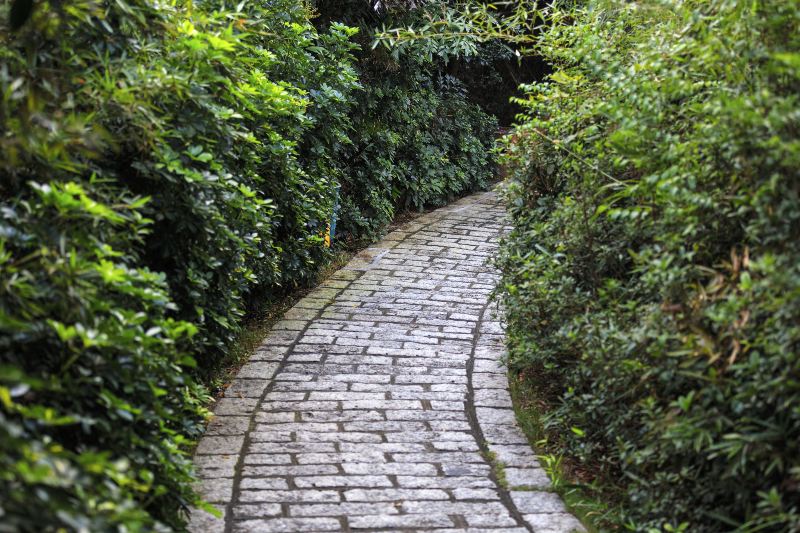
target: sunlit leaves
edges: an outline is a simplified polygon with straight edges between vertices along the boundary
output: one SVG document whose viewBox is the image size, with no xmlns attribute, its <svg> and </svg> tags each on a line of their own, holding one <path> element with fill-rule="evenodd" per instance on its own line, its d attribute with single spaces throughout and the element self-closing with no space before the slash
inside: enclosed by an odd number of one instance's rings
<svg viewBox="0 0 800 533">
<path fill-rule="evenodd" d="M 247 293 L 259 283 L 265 291 L 310 277 L 325 252 L 315 238 L 333 203 L 330 176 L 311 162 L 333 157 L 327 145 L 302 162 L 299 147 L 314 118 L 328 127 L 345 117 L 356 82 L 350 63 L 352 30 L 340 25 L 328 36 L 318 36 L 300 3 L 288 1 L 272 6 L 239 6 L 236 11 L 208 5 L 113 2 L 98 9 L 96 3 L 79 1 L 40 8 L 17 34 L 2 36 L 0 168 L 4 193 L 0 224 L 0 358 L 25 375 L 3 371 L 0 435 L 3 521 L 11 529 L 156 530 L 182 525 L 182 508 L 195 502 L 186 448 L 201 428 L 203 391 L 187 371 L 208 372 L 238 331 Z M 340 105 L 312 109 L 308 93 L 323 87 Z"/>
</svg>

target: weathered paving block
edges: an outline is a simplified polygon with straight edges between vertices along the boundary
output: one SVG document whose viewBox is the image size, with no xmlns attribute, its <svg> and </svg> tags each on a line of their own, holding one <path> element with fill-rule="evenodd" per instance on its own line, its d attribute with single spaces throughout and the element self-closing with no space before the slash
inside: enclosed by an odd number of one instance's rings
<svg viewBox="0 0 800 533">
<path fill-rule="evenodd" d="M 318 476 L 294 477 L 294 483 L 300 488 L 326 488 L 333 487 L 337 488 L 350 487 L 388 487 L 392 486 L 392 482 L 387 476 L 369 475 L 329 476 L 318 475 Z"/>
<path fill-rule="evenodd" d="M 380 451 L 384 453 L 422 452 L 427 450 L 426 444 L 414 443 L 352 443 L 344 442 L 338 444 L 339 451 L 347 452 Z"/>
<path fill-rule="evenodd" d="M 405 515 L 401 516 L 389 515 L 379 515 L 375 516 L 356 516 L 349 519 L 350 528 L 357 530 L 370 530 L 392 528 L 399 529 L 403 529 L 427 527 L 446 527 L 454 525 L 452 519 L 446 515 Z"/>
<path fill-rule="evenodd" d="M 273 519 L 251 520 L 236 521 L 233 527 L 233 531 L 237 533 L 261 533 L 265 532 L 278 533 L 291 532 L 306 533 L 312 531 L 337 531 L 341 530 L 340 522 L 334 518 L 277 518 Z"/>
<path fill-rule="evenodd" d="M 250 416 L 251 414 L 256 408 L 258 400 L 254 398 L 223 397 L 214 405 L 214 411 L 217 416 L 232 415 Z"/>
<path fill-rule="evenodd" d="M 476 510 L 476 511 L 464 517 L 468 525 L 468 526 L 477 527 L 512 527 L 517 525 L 517 520 L 507 514 L 484 514 Z"/>
<path fill-rule="evenodd" d="M 343 492 L 345 499 L 349 501 L 392 501 L 419 500 L 449 500 L 448 494 L 442 490 L 422 489 L 385 489 L 379 490 L 356 489 Z"/>
<path fill-rule="evenodd" d="M 315 452 L 336 452 L 336 444 L 327 442 L 323 443 L 295 442 L 251 442 L 247 448 L 250 453 L 280 453 Z"/>
<path fill-rule="evenodd" d="M 247 397 L 258 398 L 262 396 L 269 382 L 268 380 L 258 379 L 249 379 L 237 378 L 228 388 L 225 393 L 227 396 L 236 397 Z"/>
<path fill-rule="evenodd" d="M 347 422 L 340 425 L 344 431 L 359 431 L 382 432 L 413 431 L 424 431 L 428 428 L 424 423 L 420 422 L 398 421 L 361 421 L 357 422 Z"/>
<path fill-rule="evenodd" d="M 470 429 L 469 422 L 465 421 L 441 420 L 434 420 L 428 422 L 430 429 L 436 431 L 469 431 Z"/>
<path fill-rule="evenodd" d="M 505 468 L 505 475 L 507 482 L 511 487 L 542 487 L 546 488 L 550 486 L 550 481 L 544 470 L 540 468 Z"/>
<path fill-rule="evenodd" d="M 319 411 L 315 412 L 309 411 L 301 411 L 300 416 L 303 421 L 329 422 L 377 421 L 385 420 L 385 416 L 382 412 L 375 410 L 352 410 L 348 411 Z"/>
<path fill-rule="evenodd" d="M 475 407 L 476 415 L 481 426 L 485 425 L 500 425 L 512 427 L 516 424 L 516 418 L 514 412 L 511 408 L 501 409 L 497 408 L 479 407 Z"/>
<path fill-rule="evenodd" d="M 299 402 L 307 399 L 307 395 L 303 392 L 293 392 L 277 391 L 273 390 L 268 392 L 264 398 L 265 401 L 295 401 Z"/>
<path fill-rule="evenodd" d="M 500 424 L 482 424 L 481 427 L 485 441 L 488 443 L 490 448 L 494 445 L 517 444 L 527 444 L 527 439 L 518 427 L 514 426 L 508 426 Z"/>
<path fill-rule="evenodd" d="M 558 495 L 550 492 L 530 491 L 511 491 L 511 497 L 517 508 L 522 514 L 559 513 L 566 513 L 566 509 L 564 503 Z"/>
<path fill-rule="evenodd" d="M 240 369 L 237 377 L 242 378 L 258 379 L 271 378 L 278 367 L 278 363 L 258 362 L 249 362 Z"/>
<path fill-rule="evenodd" d="M 244 440 L 244 436 L 205 436 L 200 442 L 196 450 L 196 455 L 238 455 L 241 451 Z"/>
<path fill-rule="evenodd" d="M 448 452 L 438 451 L 429 453 L 401 453 L 391 454 L 392 458 L 395 462 L 418 463 L 428 462 L 429 463 L 435 463 L 468 464 L 472 463 L 485 464 L 484 458 L 478 453 Z"/>
<path fill-rule="evenodd" d="M 389 442 L 413 442 L 424 443 L 442 441 L 473 441 L 475 436 L 470 433 L 466 432 L 449 431 L 437 432 L 430 431 L 428 432 L 404 432 L 388 433 L 384 435 L 385 439 Z"/>
<path fill-rule="evenodd" d="M 511 397 L 507 391 L 503 389 L 477 389 L 474 394 L 474 398 L 473 402 L 476 407 L 490 407 L 511 409 L 512 407 Z"/>
<path fill-rule="evenodd" d="M 239 488 L 243 489 L 266 490 L 288 490 L 288 483 L 285 479 L 279 478 L 243 478 L 240 482 Z"/>
<path fill-rule="evenodd" d="M 365 450 L 359 453 L 301 453 L 294 455 L 299 464 L 332 464 L 355 463 L 359 462 L 368 463 L 382 463 L 386 462 L 385 454 L 379 451 L 369 451 Z"/>
<path fill-rule="evenodd" d="M 506 508 L 500 501 L 486 502 L 450 502 L 428 501 L 406 501 L 401 506 L 403 512 L 409 514 L 427 514 L 468 515 L 480 515 L 484 514 L 501 516 L 506 514 Z"/>
<path fill-rule="evenodd" d="M 260 504 L 237 505 L 233 509 L 233 514 L 236 519 L 260 518 L 275 517 L 279 517 L 282 513 L 282 508 L 281 504 L 275 503 L 264 503 Z"/>
<path fill-rule="evenodd" d="M 215 516 L 204 510 L 197 509 L 192 511 L 188 526 L 188 530 L 193 532 L 216 533 L 223 533 L 225 529 L 225 518 L 224 507 L 221 505 L 212 505 L 220 514 L 220 516 Z"/>
<path fill-rule="evenodd" d="M 265 502 L 270 503 L 274 502 L 295 503 L 301 502 L 320 503 L 338 502 L 342 499 L 340 493 L 334 490 L 242 490 L 239 496 L 239 501 L 244 502 Z"/>
<path fill-rule="evenodd" d="M 498 490 L 494 488 L 469 488 L 459 487 L 452 491 L 453 495 L 456 500 L 478 500 L 487 501 L 500 499 Z"/>
<path fill-rule="evenodd" d="M 498 236 L 507 229 L 498 195 L 492 192 L 466 197 L 447 207 L 419 217 L 366 250 L 294 306 L 277 323 L 219 401 L 195 457 L 201 493 L 227 515 L 218 519 L 203 511 L 192 512 L 190 532 L 421 531 L 565 533 L 581 527 L 557 495 L 546 491 L 550 483 L 514 419 L 503 357 L 505 353 L 502 312 L 488 299 L 499 278 L 487 261 L 496 253 Z M 510 490 L 499 485 L 488 457 L 503 465 Z"/>
<path fill-rule="evenodd" d="M 442 470 L 445 476 L 489 476 L 491 469 L 488 464 L 474 464 L 454 463 L 442 464 Z"/>
<path fill-rule="evenodd" d="M 300 517 L 335 516 L 384 515 L 391 515 L 400 513 L 396 505 L 389 503 L 367 503 L 346 502 L 334 504 L 298 504 L 289 506 L 289 515 Z"/>
<path fill-rule="evenodd" d="M 469 527 L 465 528 L 460 528 L 456 530 L 452 529 L 431 529 L 417 530 L 421 533 L 453 533 L 453 531 L 457 531 L 460 533 L 500 533 L 498 532 L 507 533 L 529 533 L 530 529 L 523 527 L 515 527 L 511 528 L 502 526 L 498 528 L 473 528 Z"/>
<path fill-rule="evenodd" d="M 437 420 L 467 421 L 466 413 L 460 412 L 453 412 L 449 411 L 441 412 L 429 410 L 391 410 L 386 412 L 386 418 L 390 420 L 401 420 L 405 421 L 414 420 L 423 420 L 428 421 Z"/>
<path fill-rule="evenodd" d="M 436 451 L 476 451 L 474 452 L 482 451 L 478 443 L 474 441 L 447 441 L 443 442 L 433 442 L 428 445 Z"/>
<path fill-rule="evenodd" d="M 261 465 L 286 464 L 291 464 L 292 459 L 289 454 L 248 454 L 244 456 L 244 464 Z"/>
<path fill-rule="evenodd" d="M 258 466 L 245 465 L 242 469 L 242 476 L 264 477 L 273 476 L 318 476 L 338 473 L 338 468 L 334 465 L 288 465 L 274 466 L 272 465 Z M 306 484 L 297 486 L 310 486 Z"/>
<path fill-rule="evenodd" d="M 196 455 L 194 459 L 195 470 L 199 478 L 211 478 L 226 477 L 233 478 L 235 474 L 235 468 L 239 458 L 238 453 L 227 455 Z"/>
<path fill-rule="evenodd" d="M 195 488 L 205 501 L 212 503 L 224 503 L 230 501 L 233 491 L 234 478 L 217 478 L 213 479 L 201 479 L 197 484 Z"/>
<path fill-rule="evenodd" d="M 367 463 L 355 462 L 353 463 L 343 463 L 341 466 L 343 471 L 347 474 L 359 474 L 363 475 L 368 474 L 405 475 L 428 476 L 438 476 L 438 470 L 436 464 L 418 463 Z"/>
<path fill-rule="evenodd" d="M 514 444 L 512 445 L 495 445 L 491 446 L 491 450 L 494 454 L 497 461 L 508 467 L 538 467 L 539 464 L 535 454 L 528 444 Z"/>
<path fill-rule="evenodd" d="M 508 388 L 508 384 L 506 376 L 498 373 L 473 373 L 472 377 L 473 385 L 477 390 L 488 389 L 499 389 L 503 390 Z"/>
<path fill-rule="evenodd" d="M 550 514 L 529 514 L 523 515 L 525 522 L 530 525 L 535 533 L 562 533 L 585 532 L 586 530 L 578 520 L 570 514 L 564 513 L 554 513 Z"/>
</svg>

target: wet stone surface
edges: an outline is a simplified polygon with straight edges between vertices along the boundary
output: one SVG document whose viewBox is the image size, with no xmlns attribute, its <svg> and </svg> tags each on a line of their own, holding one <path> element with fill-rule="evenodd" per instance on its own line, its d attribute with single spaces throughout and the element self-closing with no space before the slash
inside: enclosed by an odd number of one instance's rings
<svg viewBox="0 0 800 533">
<path fill-rule="evenodd" d="M 503 365 L 503 328 L 496 305 L 488 300 L 499 276 L 488 263 L 505 228 L 503 208 L 495 192 L 477 194 L 413 220 L 355 257 L 348 265 L 286 313 L 227 390 L 195 455 L 200 491 L 222 516 L 194 510 L 189 530 L 196 532 L 428 531 L 565 533 L 584 530 L 549 487 L 548 479 L 515 422 Z M 505 484 L 498 483 L 495 462 L 503 464 Z"/>
</svg>

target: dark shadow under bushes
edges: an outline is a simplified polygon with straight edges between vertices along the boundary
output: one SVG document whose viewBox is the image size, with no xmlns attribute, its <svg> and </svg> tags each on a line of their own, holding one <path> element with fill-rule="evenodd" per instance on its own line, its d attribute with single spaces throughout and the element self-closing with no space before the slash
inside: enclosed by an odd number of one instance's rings
<svg viewBox="0 0 800 533">
<path fill-rule="evenodd" d="M 236 7 L 217 1 L 157 3 L 141 0 L 101 3 L 82 0 L 54 3 L 17 0 L 0 6 L 0 19 L 7 21 L 11 7 L 17 31 L 0 26 L 0 368 L 0 523 L 14 531 L 181 529 L 186 508 L 196 503 L 187 449 L 201 431 L 205 393 L 199 383 L 214 375 L 241 329 L 248 302 L 271 299 L 309 281 L 331 257 L 323 238 L 341 185 L 340 227 L 346 240 L 354 242 L 377 237 L 398 208 L 438 205 L 484 184 L 492 174 L 493 120 L 463 99 L 458 81 L 442 81 L 436 61 L 405 56 L 392 69 L 370 63 L 377 57 L 357 49 L 356 29 L 331 22 L 320 32 L 309 22 L 314 15 L 302 1 L 245 2 Z M 364 25 L 362 44 L 371 40 Z"/>
</svg>

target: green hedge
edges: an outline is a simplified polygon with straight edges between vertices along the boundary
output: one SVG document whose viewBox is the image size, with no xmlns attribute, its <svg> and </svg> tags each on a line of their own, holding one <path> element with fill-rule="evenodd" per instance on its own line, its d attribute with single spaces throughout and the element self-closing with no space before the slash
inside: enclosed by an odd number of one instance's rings
<svg viewBox="0 0 800 533">
<path fill-rule="evenodd" d="M 527 87 L 526 112 L 509 141 L 509 205 L 515 228 L 502 247 L 503 291 L 508 313 L 511 364 L 530 378 L 549 405 L 544 423 L 553 443 L 595 474 L 616 507 L 608 522 L 637 531 L 796 531 L 800 525 L 800 139 L 797 128 L 800 117 L 800 3 L 686 0 L 679 2 L 600 0 L 583 3 L 555 2 L 536 47 L 555 68 L 548 80 Z"/>
<path fill-rule="evenodd" d="M 397 210 L 440 206 L 461 195 L 484 187 L 493 176 L 495 161 L 493 152 L 498 119 L 487 114 L 470 99 L 464 82 L 472 72 L 464 69 L 451 73 L 457 55 L 447 48 L 421 46 L 390 50 L 383 46 L 375 47 L 373 41 L 376 28 L 416 24 L 439 11 L 439 5 L 428 3 L 413 9 L 405 8 L 402 3 L 375 10 L 374 3 L 361 0 L 333 0 L 317 3 L 321 14 L 316 24 L 327 29 L 333 20 L 340 20 L 361 30 L 356 38 L 361 46 L 356 66 L 362 86 L 350 118 L 353 127 L 350 144 L 344 147 L 342 162 L 346 165 L 342 181 L 341 230 L 346 238 L 357 241 L 376 238 L 393 218 Z"/>
<path fill-rule="evenodd" d="M 195 364 L 189 353 L 196 326 L 169 317 L 173 308 L 164 276 L 139 266 L 129 250 L 139 245 L 148 224 L 139 211 L 140 200 L 97 182 L 55 181 L 49 184 L 32 184 L 30 197 L 4 207 L 0 253 L 0 276 L 3 280 L 0 347 L 0 507 L 4 529 L 15 531 L 106 531 L 124 525 L 133 530 L 152 529 L 157 518 L 170 525 L 180 524 L 175 511 L 193 501 L 189 460 L 183 451 L 187 440 L 200 432 L 202 389 L 183 371 Z M 84 186 L 93 187 L 98 196 L 115 193 L 114 204 L 97 202 L 88 195 Z"/>
<path fill-rule="evenodd" d="M 440 206 L 465 193 L 485 187 L 493 174 L 494 158 L 491 152 L 497 127 L 496 119 L 483 113 L 478 106 L 467 101 L 458 80 L 453 79 L 453 86 L 442 88 L 431 84 L 434 66 L 417 56 L 401 58 L 398 66 L 400 74 L 391 75 L 383 64 L 364 73 L 366 90 L 353 114 L 356 130 L 353 136 L 354 143 L 347 159 L 350 163 L 350 170 L 343 181 L 342 230 L 351 236 L 368 239 L 376 238 L 393 218 L 398 209 L 421 209 L 427 206 Z"/>
<path fill-rule="evenodd" d="M 187 451 L 202 430 L 206 392 L 200 384 L 215 372 L 239 332 L 247 308 L 309 281 L 330 253 L 323 243 L 339 184 L 344 190 L 343 206 L 357 205 L 372 182 L 392 182 L 369 196 L 390 214 L 343 209 L 343 226 L 357 239 L 380 234 L 404 196 L 395 192 L 410 189 L 407 155 L 399 153 L 357 175 L 348 161 L 358 141 L 373 144 L 408 132 L 407 117 L 381 114 L 374 131 L 357 131 L 351 116 L 365 90 L 359 78 L 353 29 L 333 22 L 318 32 L 308 5 L 296 0 L 231 5 L 218 1 L 155 3 L 148 0 L 37 2 L 13 0 L 0 9 L 0 193 L 0 529 L 33 531 L 181 529 L 186 508 L 197 503 Z M 487 180 L 491 166 L 474 150 L 491 135 L 491 121 L 475 108 L 455 102 L 440 88 L 414 126 L 425 135 L 415 147 L 438 149 L 435 172 L 455 172 L 447 185 L 419 194 L 409 206 L 436 205 Z M 445 128 L 432 119 L 459 105 L 468 120 L 450 120 Z M 399 91 L 414 92 L 417 87 L 398 82 Z M 436 71 L 420 69 L 416 75 L 433 77 Z M 446 149 L 437 134 L 447 131 Z"/>
</svg>

